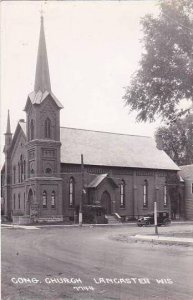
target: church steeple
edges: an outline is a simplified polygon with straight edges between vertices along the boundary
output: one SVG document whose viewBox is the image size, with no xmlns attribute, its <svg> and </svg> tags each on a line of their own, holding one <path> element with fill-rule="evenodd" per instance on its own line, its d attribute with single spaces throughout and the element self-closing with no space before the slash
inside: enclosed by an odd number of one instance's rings
<svg viewBox="0 0 193 300">
<path fill-rule="evenodd" d="M 5 136 L 5 143 L 4 152 L 6 152 L 9 148 L 11 144 L 12 140 L 12 136 L 10 123 L 10 119 L 9 110 L 8 111 L 7 122 L 7 126 Z"/>
<path fill-rule="evenodd" d="M 51 92 L 51 88 L 50 79 L 48 62 L 46 45 L 44 29 L 44 23 L 43 16 L 41 16 L 41 25 L 40 30 L 39 43 L 37 59 L 36 70 L 35 80 L 34 91 L 37 93 L 39 91 L 43 92 L 48 91 L 46 92 Z"/>
<path fill-rule="evenodd" d="M 6 134 L 11 134 L 11 130 L 10 121 L 9 109 L 8 112 L 7 123 Z"/>
<path fill-rule="evenodd" d="M 46 99 L 47 99 L 49 95 L 55 103 L 59 110 L 60 109 L 64 107 L 52 92 L 51 89 L 48 60 L 47 55 L 46 43 L 44 29 L 44 20 L 42 15 L 41 18 L 41 22 L 39 40 L 38 52 L 37 56 L 36 71 L 35 78 L 34 91 L 29 94 L 28 98 L 24 109 L 27 113 L 30 103 L 39 105 Z"/>
</svg>

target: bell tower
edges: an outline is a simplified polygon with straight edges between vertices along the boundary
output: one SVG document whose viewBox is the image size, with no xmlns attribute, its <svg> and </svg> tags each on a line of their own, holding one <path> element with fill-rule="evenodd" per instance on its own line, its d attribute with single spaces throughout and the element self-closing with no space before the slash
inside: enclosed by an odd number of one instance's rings
<svg viewBox="0 0 193 300">
<path fill-rule="evenodd" d="M 47 54 L 46 43 L 44 29 L 44 21 L 41 15 L 41 21 L 39 41 L 35 78 L 34 91 L 28 95 L 28 97 L 25 108 L 26 114 L 27 156 L 28 180 L 29 184 L 33 186 L 34 192 L 33 197 L 34 207 L 38 207 L 38 216 L 48 216 L 54 213 L 57 215 L 62 214 L 61 199 L 61 190 L 62 180 L 60 176 L 60 149 L 61 145 L 60 140 L 60 111 L 63 107 L 62 105 L 52 92 L 51 87 Z M 46 206 L 44 202 L 43 197 L 46 193 Z M 55 194 L 55 199 L 53 200 L 51 195 Z"/>
</svg>

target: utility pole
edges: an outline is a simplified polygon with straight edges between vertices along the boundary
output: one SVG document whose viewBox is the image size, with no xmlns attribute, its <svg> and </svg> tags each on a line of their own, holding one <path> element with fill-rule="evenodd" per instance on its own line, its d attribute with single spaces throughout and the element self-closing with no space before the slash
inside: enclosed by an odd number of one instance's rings
<svg viewBox="0 0 193 300">
<path fill-rule="evenodd" d="M 157 202 L 154 202 L 154 220 L 155 230 L 155 234 L 158 235 L 158 231 L 157 220 Z"/>
<path fill-rule="evenodd" d="M 79 226 L 82 226 L 82 208 L 83 204 L 84 192 L 84 167 L 83 154 L 81 154 L 81 180 L 82 178 L 81 183 L 81 195 L 79 209 Z"/>
</svg>

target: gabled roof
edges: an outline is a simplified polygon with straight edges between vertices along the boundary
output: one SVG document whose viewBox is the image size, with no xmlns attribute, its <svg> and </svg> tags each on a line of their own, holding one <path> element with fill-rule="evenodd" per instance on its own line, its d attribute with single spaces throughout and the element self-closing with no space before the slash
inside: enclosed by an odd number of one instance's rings
<svg viewBox="0 0 193 300">
<path fill-rule="evenodd" d="M 63 127 L 60 130 L 60 137 L 62 145 L 61 150 L 61 163 L 80 164 L 82 153 L 84 157 L 84 164 L 87 165 L 112 166 L 121 167 L 142 168 L 149 169 L 172 170 L 179 170 L 178 166 L 174 163 L 164 151 L 157 149 L 155 142 L 151 137 L 112 133 L 79 129 Z"/>
<path fill-rule="evenodd" d="M 183 179 L 193 179 L 193 164 L 189 165 L 180 166 L 180 170 L 181 169 L 178 173 Z"/>
<path fill-rule="evenodd" d="M 81 153 L 84 157 L 84 164 L 86 165 L 107 166 L 137 168 L 180 171 L 179 167 L 174 163 L 164 151 L 157 149 L 155 142 L 152 137 L 121 134 L 88 130 L 63 127 L 60 128 L 61 152 L 61 163 L 74 164 L 81 164 Z M 20 127 L 26 136 L 26 123 L 22 122 L 19 122 L 16 132 Z M 93 184 L 95 184 L 108 174 L 103 174 L 97 178 Z M 16 131 L 13 138 L 14 141 Z"/>
<path fill-rule="evenodd" d="M 17 140 L 18 135 L 21 130 L 22 130 L 24 136 L 26 137 L 26 122 L 25 124 L 24 120 L 20 120 L 18 123 L 15 131 L 13 137 L 11 144 L 10 149 L 14 149 L 13 148 Z"/>
<path fill-rule="evenodd" d="M 21 121 L 20 119 L 19 124 L 22 130 L 26 137 L 26 124 L 23 120 Z"/>
<path fill-rule="evenodd" d="M 105 178 L 109 179 L 109 180 L 113 186 L 118 187 L 118 186 L 114 180 L 110 177 L 109 178 L 108 174 L 99 174 L 101 175 L 97 175 L 87 186 L 87 188 L 95 188 L 99 186 Z"/>
<path fill-rule="evenodd" d="M 55 102 L 59 109 L 63 108 L 63 106 L 53 93 L 50 91 L 49 93 L 48 91 L 40 92 L 42 91 L 34 92 L 35 91 L 31 92 L 28 96 L 28 101 L 26 103 L 24 110 L 25 112 L 27 109 L 27 108 L 29 101 L 30 100 L 32 104 L 40 104 L 50 95 Z"/>
</svg>

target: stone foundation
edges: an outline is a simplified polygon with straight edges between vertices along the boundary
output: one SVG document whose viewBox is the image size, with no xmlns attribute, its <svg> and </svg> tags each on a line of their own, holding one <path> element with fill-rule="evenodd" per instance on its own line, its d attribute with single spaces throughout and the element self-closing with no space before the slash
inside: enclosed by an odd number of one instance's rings
<svg viewBox="0 0 193 300">
<path fill-rule="evenodd" d="M 12 216 L 12 220 L 13 224 L 21 225 L 25 225 L 33 223 L 32 222 L 32 221 L 30 217 L 31 216 Z"/>
<path fill-rule="evenodd" d="M 36 220 L 33 221 L 36 223 L 54 223 L 63 222 L 63 216 L 51 216 L 47 217 L 40 217 Z"/>
</svg>

